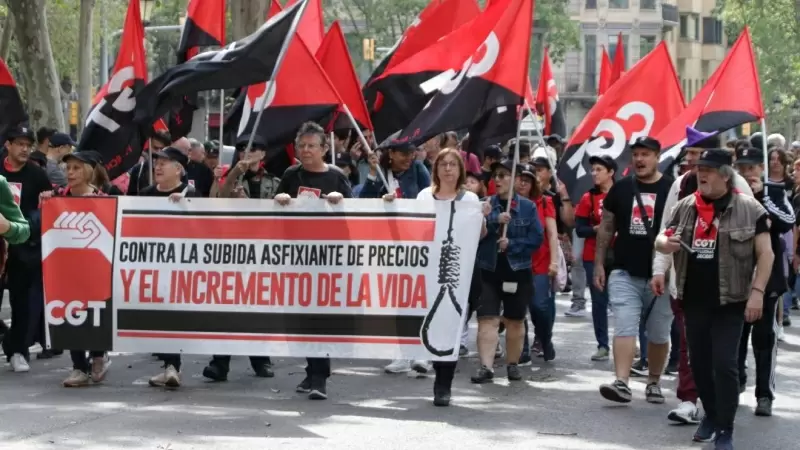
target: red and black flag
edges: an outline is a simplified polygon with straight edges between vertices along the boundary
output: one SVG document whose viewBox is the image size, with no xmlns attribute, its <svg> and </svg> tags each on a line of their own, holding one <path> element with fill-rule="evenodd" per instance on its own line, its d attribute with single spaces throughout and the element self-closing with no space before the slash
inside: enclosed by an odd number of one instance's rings
<svg viewBox="0 0 800 450">
<path fill-rule="evenodd" d="M 359 80 L 350 56 L 346 40 L 338 21 L 335 21 L 330 28 L 316 53 L 316 58 L 336 89 L 361 129 L 373 129 L 372 125 L 359 83 Z M 347 129 L 353 126 L 348 124 Z"/>
<path fill-rule="evenodd" d="M 436 43 L 445 36 L 471 22 L 479 16 L 480 10 L 475 0 L 433 0 L 409 27 L 391 51 L 380 63 L 364 86 L 363 91 L 366 102 L 371 114 L 371 120 L 375 127 L 375 134 L 379 141 L 408 125 L 433 94 L 422 93 L 419 89 L 420 83 L 446 69 L 428 68 L 424 65 L 418 66 L 421 71 L 394 75 L 393 79 L 404 76 L 410 78 L 405 82 L 397 82 L 388 79 L 379 81 L 386 72 L 418 54 Z M 399 86 L 404 86 L 403 91 L 393 95 L 386 94 Z"/>
<path fill-rule="evenodd" d="M 605 47 L 603 47 L 600 68 L 599 80 L 598 85 L 598 96 L 603 95 L 609 89 L 612 84 L 612 74 L 613 70 L 611 61 L 607 51 Z"/>
<path fill-rule="evenodd" d="M 589 157 L 607 155 L 616 159 L 620 174 L 628 168 L 631 154 L 628 145 L 640 136 L 655 136 L 675 118 L 685 107 L 680 85 L 665 42 L 661 42 L 654 50 L 641 60 L 618 82 L 612 85 L 578 125 L 568 144 L 558 169 L 558 177 L 565 184 L 572 199 L 577 202 L 581 196 L 593 186 Z"/>
<path fill-rule="evenodd" d="M 232 89 L 264 82 L 274 76 L 290 42 L 292 41 L 308 0 L 301 0 L 268 21 L 253 34 L 222 49 L 201 53 L 188 61 L 171 68 L 147 85 L 137 97 L 135 120 L 146 129 L 158 118 L 180 103 L 184 97 L 201 91 L 216 89 Z"/>
<path fill-rule="evenodd" d="M 701 132 L 721 132 L 745 123 L 756 122 L 765 116 L 761 94 L 757 67 L 750 37 L 749 28 L 746 27 L 732 47 L 728 54 L 707 82 L 681 114 L 674 118 L 657 136 L 663 147 L 660 165 L 664 171 L 678 155 L 685 144 L 687 126 Z"/>
<path fill-rule="evenodd" d="M 323 40 L 325 32 L 324 29 L 324 19 L 321 0 L 307 0 L 308 4 L 297 29 L 297 34 L 308 47 L 312 54 L 316 53 Z M 303 0 L 290 0 L 287 4 L 287 8 L 297 3 Z"/>
<path fill-rule="evenodd" d="M 29 118 L 22 101 L 15 82 L 5 62 L 0 58 L 0 111 L 2 111 L 2 115 L 0 115 L 0 138 L 4 139 L 5 134 L 8 129 L 20 125 L 27 125 Z"/>
<path fill-rule="evenodd" d="M 274 16 L 283 10 L 282 6 L 278 0 L 271 0 L 270 5 L 270 7 L 268 11 L 267 18 L 268 19 Z"/>
<path fill-rule="evenodd" d="M 178 64 L 184 63 L 198 54 L 200 47 L 224 46 L 225 40 L 225 0 L 190 0 L 187 10 L 187 15 L 177 53 L 177 60 Z M 176 139 L 188 135 L 192 127 L 194 112 L 197 108 L 197 94 L 185 96 L 180 106 L 169 112 L 169 131 L 172 138 Z"/>
<path fill-rule="evenodd" d="M 390 75 L 409 73 L 424 59 L 435 68 L 437 61 L 426 58 L 437 58 L 442 72 L 415 87 L 421 92 L 436 93 L 413 120 L 389 145 L 411 142 L 419 144 L 442 132 L 469 128 L 498 107 L 507 106 L 515 109 L 524 103 L 529 80 L 527 76 L 533 15 L 533 0 L 495 0 L 476 20 L 444 38 L 424 51 L 400 64 L 389 71 Z"/>
<path fill-rule="evenodd" d="M 623 35 L 620 31 L 618 35 L 615 50 L 611 73 L 610 86 L 617 82 L 624 74 L 626 70 L 626 62 Z"/>
<path fill-rule="evenodd" d="M 548 135 L 557 135 L 564 139 L 567 135 L 566 122 L 564 112 L 559 97 L 558 88 L 553 77 L 550 61 L 548 49 L 545 48 L 539 80 L 539 84 L 536 99 L 536 108 L 539 113 L 544 119 L 544 132 Z"/>
<path fill-rule="evenodd" d="M 121 175 L 137 163 L 141 154 L 143 141 L 138 128 L 133 120 L 139 94 L 144 88 L 147 78 L 147 66 L 144 49 L 144 30 L 141 20 L 139 0 L 132 0 L 129 4 L 123 30 L 118 56 L 108 83 L 101 88 L 94 100 L 95 105 L 88 115 L 78 146 L 79 150 L 95 150 L 101 154 L 110 178 L 113 179 Z M 152 125 L 153 121 L 147 124 Z"/>
</svg>

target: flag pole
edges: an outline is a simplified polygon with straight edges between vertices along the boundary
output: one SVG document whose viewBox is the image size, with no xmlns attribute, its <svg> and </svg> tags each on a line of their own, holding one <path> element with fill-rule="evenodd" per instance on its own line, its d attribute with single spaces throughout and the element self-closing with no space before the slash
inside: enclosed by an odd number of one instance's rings
<svg viewBox="0 0 800 450">
<path fill-rule="evenodd" d="M 533 113 L 532 109 L 529 104 L 525 101 L 524 105 L 527 110 L 529 115 L 534 119 L 532 120 L 538 121 L 537 116 Z M 543 146 L 547 146 L 542 135 L 540 131 L 537 136 L 538 136 L 539 143 Z M 544 127 L 542 127 L 543 132 L 544 131 Z"/>
<path fill-rule="evenodd" d="M 336 157 L 334 145 L 334 139 L 335 135 L 333 129 L 330 134 L 330 142 L 331 156 L 332 164 L 335 165 L 336 161 Z"/>
<path fill-rule="evenodd" d="M 356 132 L 363 147 L 367 152 L 369 156 L 374 153 L 365 137 L 362 132 L 358 124 L 354 118 L 346 104 L 342 104 L 343 109 L 345 113 L 348 117 Z M 389 185 L 379 165 L 376 169 L 377 174 L 388 193 L 394 192 L 389 188 Z"/>
<path fill-rule="evenodd" d="M 220 93 L 220 101 L 219 124 L 219 148 L 221 153 L 222 149 L 224 145 L 224 110 L 225 90 L 221 88 Z"/>
<path fill-rule="evenodd" d="M 762 117 L 761 120 L 762 142 L 763 156 L 764 172 L 764 183 L 766 189 L 766 183 L 768 183 L 769 163 L 768 151 L 767 132 L 765 118 Z"/>
<path fill-rule="evenodd" d="M 505 212 L 510 214 L 511 206 L 515 192 L 514 188 L 516 167 L 519 159 L 519 145 L 521 134 L 521 128 L 523 116 L 523 109 L 520 109 L 518 116 L 518 122 L 517 126 L 514 153 L 512 161 L 512 167 L 510 179 L 510 184 L 509 188 L 510 192 Z M 508 224 L 503 227 L 503 238 L 507 238 Z"/>
<path fill-rule="evenodd" d="M 148 141 L 148 169 L 149 185 L 153 185 L 154 181 L 153 176 L 154 167 L 153 166 L 153 154 L 152 137 Z"/>
<path fill-rule="evenodd" d="M 302 18 L 308 3 L 308 0 L 301 0 L 302 2 L 290 28 L 290 35 L 283 43 L 277 58 L 271 76 L 267 79 L 268 87 L 265 99 L 269 99 L 274 95 L 275 85 L 275 80 L 285 58 L 289 47 L 293 39 L 297 38 L 296 33 L 299 22 Z M 267 108 L 265 104 L 258 112 L 254 126 L 245 149 L 245 153 L 250 151 L 264 112 Z"/>
<path fill-rule="evenodd" d="M 205 114 L 205 128 L 204 141 L 208 141 L 210 134 L 210 125 L 209 114 L 210 104 L 208 96 L 208 91 L 204 92 Z"/>
</svg>

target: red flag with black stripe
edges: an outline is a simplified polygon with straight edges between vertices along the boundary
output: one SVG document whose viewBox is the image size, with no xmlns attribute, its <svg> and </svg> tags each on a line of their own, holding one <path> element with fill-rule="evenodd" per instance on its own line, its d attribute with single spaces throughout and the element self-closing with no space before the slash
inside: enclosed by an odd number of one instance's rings
<svg viewBox="0 0 800 450">
<path fill-rule="evenodd" d="M 563 109 L 560 102 L 558 88 L 553 77 L 548 48 L 545 48 L 543 58 L 536 101 L 536 108 L 540 114 L 544 117 L 544 127 L 546 135 L 557 135 L 564 139 L 567 135 L 566 122 Z"/>
<path fill-rule="evenodd" d="M 0 58 L 0 111 L 2 111 L 2 115 L 0 115 L 0 138 L 4 138 L 6 132 L 9 128 L 21 125 L 27 125 L 29 119 L 24 106 L 15 82 L 5 62 Z"/>
</svg>

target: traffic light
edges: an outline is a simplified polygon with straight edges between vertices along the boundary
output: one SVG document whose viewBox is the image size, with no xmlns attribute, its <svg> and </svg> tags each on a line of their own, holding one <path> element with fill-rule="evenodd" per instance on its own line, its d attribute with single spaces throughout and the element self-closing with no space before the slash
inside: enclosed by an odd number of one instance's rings
<svg viewBox="0 0 800 450">
<path fill-rule="evenodd" d="M 374 61 L 375 57 L 375 39 L 371 38 L 364 38 L 362 48 L 363 46 L 363 59 L 367 61 Z"/>
<path fill-rule="evenodd" d="M 79 120 L 79 113 L 78 102 L 76 101 L 71 101 L 69 105 L 70 109 L 70 119 L 69 121 L 70 125 L 77 125 Z"/>
</svg>

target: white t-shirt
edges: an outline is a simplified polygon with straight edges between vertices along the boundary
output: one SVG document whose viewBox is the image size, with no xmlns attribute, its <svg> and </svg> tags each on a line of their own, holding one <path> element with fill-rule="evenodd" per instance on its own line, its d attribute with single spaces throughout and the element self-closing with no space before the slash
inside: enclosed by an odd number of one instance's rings
<svg viewBox="0 0 800 450">
<path fill-rule="evenodd" d="M 418 200 L 435 200 L 432 191 L 432 187 L 428 187 L 420 191 L 417 197 Z M 465 190 L 464 195 L 460 201 L 466 201 L 479 202 L 480 200 L 477 195 L 470 191 Z"/>
</svg>

